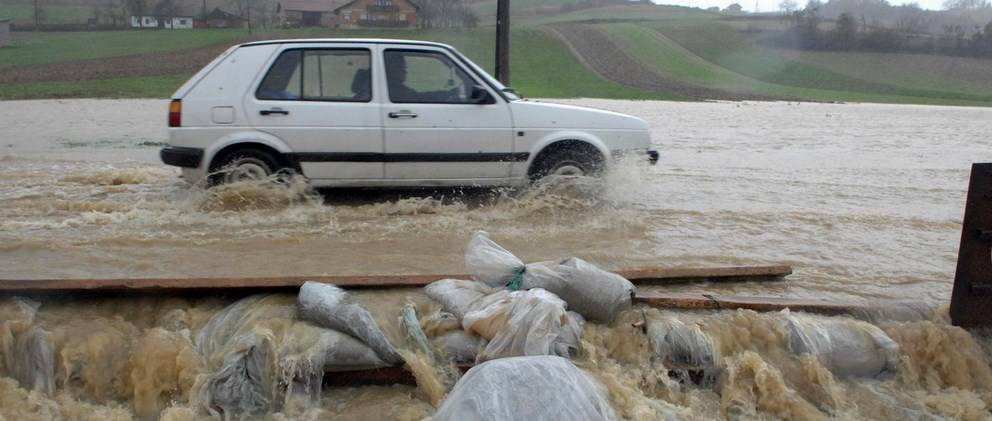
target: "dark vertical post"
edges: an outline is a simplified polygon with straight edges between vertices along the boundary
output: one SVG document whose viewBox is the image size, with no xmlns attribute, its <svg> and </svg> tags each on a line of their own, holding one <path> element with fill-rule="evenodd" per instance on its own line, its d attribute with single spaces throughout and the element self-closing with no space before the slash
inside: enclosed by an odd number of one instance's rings
<svg viewBox="0 0 992 421">
<path fill-rule="evenodd" d="M 952 323 L 957 326 L 966 327 L 992 326 L 992 163 L 974 163 L 972 168 L 962 227 L 962 234 L 949 313 Z"/>
<path fill-rule="evenodd" d="M 496 38 L 496 53 L 495 70 L 497 79 L 505 85 L 510 86 L 510 80 L 509 52 L 510 44 L 510 0 L 498 0 L 497 7 Z"/>
</svg>

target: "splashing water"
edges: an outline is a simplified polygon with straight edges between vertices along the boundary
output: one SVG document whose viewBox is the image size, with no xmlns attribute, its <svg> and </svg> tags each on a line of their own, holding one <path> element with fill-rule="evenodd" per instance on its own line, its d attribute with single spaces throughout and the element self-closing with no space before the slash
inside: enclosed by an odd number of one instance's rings
<svg viewBox="0 0 992 421">
<path fill-rule="evenodd" d="M 625 419 L 799 418 L 882 419 L 987 419 L 992 401 L 992 376 L 989 372 L 990 336 L 950 327 L 942 304 L 949 297 L 969 162 L 992 159 L 984 139 L 990 110 L 943 107 L 772 103 L 712 104 L 582 100 L 578 102 L 638 115 L 650 121 L 663 160 L 656 168 L 629 161 L 612 168 L 604 181 L 582 178 L 549 180 L 523 190 L 454 189 L 405 191 L 313 190 L 304 183 L 246 182 L 208 190 L 189 186 L 157 161 L 162 103 L 151 101 L 85 101 L 0 103 L 0 114 L 18 122 L 0 159 L 0 278 L 234 276 L 429 273 L 460 273 L 464 243 L 472 231 L 484 229 L 527 262 L 577 256 L 609 268 L 640 266 L 707 266 L 779 262 L 796 266 L 789 281 L 770 284 L 686 285 L 667 290 L 822 297 L 876 303 L 887 299 L 911 304 L 857 316 L 873 323 L 900 346 L 895 372 L 876 378 L 838 376 L 820 358 L 792 353 L 780 317 L 749 312 L 665 313 L 636 307 L 610 326 L 586 323 L 578 363 L 601 381 L 618 413 Z M 0 415 L 9 419 L 199 419 L 209 417 L 203 399 L 204 377 L 216 370 L 218 356 L 198 352 L 195 339 L 210 319 L 237 297 L 95 299 L 55 297 L 34 310 L 7 298 L 0 304 Z M 404 350 L 421 386 L 321 388 L 316 399 L 287 399 L 266 419 L 423 419 L 445 395 L 430 377 L 432 361 Z M 690 374 L 655 355 L 646 335 L 630 323 L 672 317 L 712 338 L 714 359 L 707 375 Z M 294 371 L 306 371 L 309 327 L 288 310 L 289 297 L 275 296 L 243 329 L 276 337 L 273 358 Z M 30 349 L 32 330 L 46 332 L 53 345 L 55 394 L 33 391 L 15 381 L 18 349 Z M 394 344 L 406 344 L 397 320 L 399 308 L 412 299 L 422 315 L 437 310 L 419 291 L 356 292 Z M 101 109 L 100 128 L 52 126 L 39 134 L 35 119 L 58 107 Z M 287 377 L 275 375 L 270 386 L 276 389 Z"/>
</svg>

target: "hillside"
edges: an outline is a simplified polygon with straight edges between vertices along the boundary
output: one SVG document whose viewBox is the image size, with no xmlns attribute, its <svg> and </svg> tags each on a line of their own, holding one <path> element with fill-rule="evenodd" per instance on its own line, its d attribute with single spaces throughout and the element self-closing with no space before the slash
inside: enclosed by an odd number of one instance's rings
<svg viewBox="0 0 992 421">
<path fill-rule="evenodd" d="M 770 47 L 762 39 L 781 30 L 787 23 L 768 19 L 750 21 L 684 7 L 637 4 L 596 7 L 561 6 L 569 0 L 517 0 L 512 38 L 512 71 L 514 87 L 528 97 L 587 97 L 694 100 L 716 99 L 792 100 L 992 105 L 992 60 L 915 54 L 806 51 Z M 13 47 L 0 49 L 0 99 L 51 97 L 165 97 L 196 70 L 229 45 L 253 39 L 304 37 L 397 37 L 431 40 L 453 44 L 488 70 L 492 68 L 494 29 L 486 18 L 477 29 L 352 31 L 323 29 L 266 30 L 249 35 L 245 30 L 125 31 L 58 33 L 16 32 L 13 36 Z M 471 3 L 482 17 L 495 1 Z M 65 7 L 83 7 L 76 3 L 67 3 Z"/>
</svg>

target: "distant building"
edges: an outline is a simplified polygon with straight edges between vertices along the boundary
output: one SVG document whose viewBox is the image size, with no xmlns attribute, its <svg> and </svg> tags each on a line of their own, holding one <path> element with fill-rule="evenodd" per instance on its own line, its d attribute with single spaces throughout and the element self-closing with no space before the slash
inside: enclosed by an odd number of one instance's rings
<svg viewBox="0 0 992 421">
<path fill-rule="evenodd" d="M 336 27 L 347 28 L 408 28 L 417 27 L 419 6 L 409 0 L 352 0 L 334 9 L 336 16 Z"/>
<path fill-rule="evenodd" d="M 323 0 L 283 0 L 280 4 L 280 20 L 281 26 L 293 28 L 300 27 L 334 27 L 336 22 L 336 17 L 334 13 L 335 6 L 343 3 L 343 1 Z"/>
<path fill-rule="evenodd" d="M 205 26 L 211 28 L 244 28 L 247 22 L 246 19 L 234 14 L 228 13 L 218 8 L 216 8 L 205 17 Z"/>
<path fill-rule="evenodd" d="M 314 27 L 353 28 L 403 28 L 416 27 L 419 7 L 410 0 L 281 0 L 280 5 L 280 24 L 284 27 Z"/>
<path fill-rule="evenodd" d="M 131 16 L 131 27 L 138 29 L 192 29 L 194 26 L 194 18 L 190 16 L 167 17 L 161 16 Z"/>
<path fill-rule="evenodd" d="M 0 18 L 0 47 L 5 47 L 9 45 L 10 35 L 10 20 L 5 18 Z"/>
</svg>

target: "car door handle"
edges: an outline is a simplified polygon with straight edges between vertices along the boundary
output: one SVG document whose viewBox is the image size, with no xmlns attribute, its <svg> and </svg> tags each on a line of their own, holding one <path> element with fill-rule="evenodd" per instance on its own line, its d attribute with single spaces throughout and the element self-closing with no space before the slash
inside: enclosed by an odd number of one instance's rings
<svg viewBox="0 0 992 421">
<path fill-rule="evenodd" d="M 261 110 L 260 113 L 262 116 L 266 116 L 275 114 L 288 115 L 290 111 L 279 108 L 272 108 L 274 109 L 265 110 Z"/>
<path fill-rule="evenodd" d="M 403 111 L 393 112 L 388 113 L 389 118 L 416 118 L 418 115 L 415 113 L 410 111 L 404 110 Z"/>
</svg>

